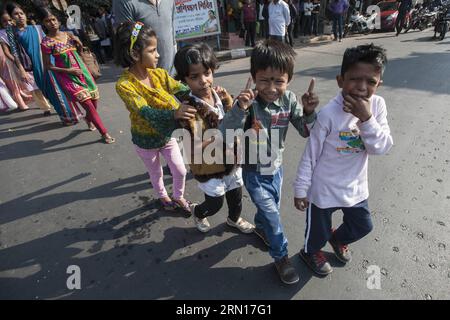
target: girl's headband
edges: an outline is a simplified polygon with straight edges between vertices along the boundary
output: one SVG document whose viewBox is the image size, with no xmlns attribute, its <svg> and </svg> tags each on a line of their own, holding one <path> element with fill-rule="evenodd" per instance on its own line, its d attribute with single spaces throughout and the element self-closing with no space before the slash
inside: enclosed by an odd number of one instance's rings
<svg viewBox="0 0 450 320">
<path fill-rule="evenodd" d="M 144 25 L 142 22 L 136 22 L 136 23 L 131 34 L 130 52 L 130 54 L 131 54 L 133 47 L 136 41 L 140 31 Z"/>
</svg>

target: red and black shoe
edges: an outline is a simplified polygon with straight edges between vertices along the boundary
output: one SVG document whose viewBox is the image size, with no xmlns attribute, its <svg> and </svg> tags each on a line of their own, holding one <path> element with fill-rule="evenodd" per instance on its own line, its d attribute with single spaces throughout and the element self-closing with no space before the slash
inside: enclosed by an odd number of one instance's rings
<svg viewBox="0 0 450 320">
<path fill-rule="evenodd" d="M 348 245 L 344 245 L 340 243 L 335 238 L 335 232 L 333 229 L 332 233 L 333 232 L 329 242 L 333 249 L 337 259 L 343 263 L 347 263 L 351 261 L 352 259 L 351 253 L 348 247 Z"/>
<path fill-rule="evenodd" d="M 333 270 L 331 266 L 327 260 L 322 250 L 312 254 L 306 253 L 303 248 L 299 254 L 302 259 L 312 271 L 321 276 L 325 276 L 331 273 Z"/>
</svg>

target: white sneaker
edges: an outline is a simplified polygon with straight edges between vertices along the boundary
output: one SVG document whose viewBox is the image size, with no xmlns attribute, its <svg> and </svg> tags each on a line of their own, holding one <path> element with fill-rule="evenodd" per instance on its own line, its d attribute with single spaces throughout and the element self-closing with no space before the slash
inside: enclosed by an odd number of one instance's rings
<svg viewBox="0 0 450 320">
<path fill-rule="evenodd" d="M 195 207 L 195 205 L 192 209 L 192 214 L 196 227 L 200 232 L 204 233 L 208 232 L 211 228 L 211 226 L 209 222 L 206 218 L 201 219 L 196 217 L 193 211 L 193 210 Z"/>
<path fill-rule="evenodd" d="M 255 227 L 255 226 L 241 217 L 239 218 L 237 222 L 234 222 L 228 217 L 226 222 L 229 226 L 234 227 L 238 229 L 243 233 L 248 234 L 253 232 Z"/>
</svg>

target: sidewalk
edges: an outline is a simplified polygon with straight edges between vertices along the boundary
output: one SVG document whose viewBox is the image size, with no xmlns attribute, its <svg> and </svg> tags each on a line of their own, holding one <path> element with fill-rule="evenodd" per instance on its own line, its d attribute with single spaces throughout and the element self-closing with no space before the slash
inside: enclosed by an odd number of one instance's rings
<svg viewBox="0 0 450 320">
<path fill-rule="evenodd" d="M 240 48 L 237 48 L 229 50 L 221 50 L 215 52 L 216 56 L 220 61 L 224 61 L 242 58 L 249 57 L 253 49 L 252 47 L 244 47 Z M 313 43 L 324 42 L 328 42 L 332 41 L 333 37 L 332 35 L 322 35 L 313 37 L 307 36 L 302 36 L 294 39 L 295 44 L 294 45 L 294 49 L 300 47 Z"/>
</svg>

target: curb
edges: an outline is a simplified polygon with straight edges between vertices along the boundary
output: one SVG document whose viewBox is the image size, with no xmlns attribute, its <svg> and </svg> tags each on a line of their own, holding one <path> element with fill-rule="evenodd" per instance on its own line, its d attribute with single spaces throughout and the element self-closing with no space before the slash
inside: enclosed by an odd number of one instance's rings
<svg viewBox="0 0 450 320">
<path fill-rule="evenodd" d="M 253 48 L 249 47 L 239 48 L 228 50 L 216 51 L 215 54 L 219 61 L 224 61 L 238 59 L 247 57 L 251 56 Z M 297 38 L 296 42 L 302 44 L 307 44 L 325 41 L 332 41 L 333 37 L 332 35 L 323 35 L 315 37 L 301 37 Z M 297 46 L 294 46 L 294 50 L 295 48 Z"/>
</svg>

